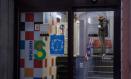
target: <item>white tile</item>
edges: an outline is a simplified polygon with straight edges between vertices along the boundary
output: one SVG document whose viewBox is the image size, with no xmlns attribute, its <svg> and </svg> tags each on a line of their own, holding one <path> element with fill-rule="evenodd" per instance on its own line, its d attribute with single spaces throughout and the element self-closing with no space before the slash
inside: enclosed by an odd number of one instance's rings
<svg viewBox="0 0 131 79">
<path fill-rule="evenodd" d="M 20 79 L 25 79 L 24 76 L 24 68 L 20 68 Z"/>
<path fill-rule="evenodd" d="M 20 40 L 25 40 L 25 31 L 20 31 Z"/>
<path fill-rule="evenodd" d="M 34 68 L 34 77 L 42 77 L 42 75 L 44 71 L 44 69 L 42 68 Z"/>
<path fill-rule="evenodd" d="M 34 61 L 32 60 L 25 60 L 25 67 L 28 68 L 33 68 L 34 66 Z"/>
<path fill-rule="evenodd" d="M 25 22 L 25 31 L 34 31 L 34 22 Z"/>
<path fill-rule="evenodd" d="M 34 15 L 34 22 L 43 22 L 43 12 L 35 12 Z"/>
<path fill-rule="evenodd" d="M 25 22 L 25 13 L 21 13 L 20 21 L 23 22 Z"/>
<path fill-rule="evenodd" d="M 40 32 L 36 32 L 35 30 L 34 35 L 34 40 L 40 40 L 41 39 L 40 34 Z"/>
<path fill-rule="evenodd" d="M 25 67 L 29 68 L 33 68 L 34 62 L 34 53 L 33 55 L 34 49 L 34 41 L 32 41 L 32 46 L 31 44 L 32 48 L 32 52 L 30 52 L 31 48 L 30 49 L 30 44 L 29 44 L 31 40 L 27 40 L 29 41 L 25 41 L 25 56 L 24 54 L 25 58 Z"/>
<path fill-rule="evenodd" d="M 20 58 L 25 58 L 25 50 L 21 49 L 20 50 Z"/>
</svg>

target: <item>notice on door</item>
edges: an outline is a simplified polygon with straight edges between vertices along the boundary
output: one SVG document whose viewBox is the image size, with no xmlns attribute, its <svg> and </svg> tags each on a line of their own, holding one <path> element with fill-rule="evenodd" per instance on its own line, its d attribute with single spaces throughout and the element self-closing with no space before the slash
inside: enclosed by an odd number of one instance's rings
<svg viewBox="0 0 131 79">
<path fill-rule="evenodd" d="M 55 55 L 64 55 L 64 35 L 51 35 L 50 38 L 50 54 Z"/>
</svg>

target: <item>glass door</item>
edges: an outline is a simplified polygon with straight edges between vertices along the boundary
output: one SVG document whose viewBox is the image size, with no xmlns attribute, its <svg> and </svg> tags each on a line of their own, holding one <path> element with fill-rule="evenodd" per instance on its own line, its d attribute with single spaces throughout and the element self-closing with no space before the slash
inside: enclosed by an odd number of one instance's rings
<svg viewBox="0 0 131 79">
<path fill-rule="evenodd" d="M 113 72 L 114 64 L 114 27 L 114 11 L 86 11 L 84 12 L 74 12 L 74 47 L 74 51 L 73 56 L 75 64 L 74 65 L 74 79 L 113 79 L 113 75 L 114 71 Z"/>
<path fill-rule="evenodd" d="M 67 79 L 68 75 L 68 71 L 67 67 L 68 59 L 67 61 L 68 55 L 67 49 L 68 43 L 67 45 L 68 39 L 68 12 L 22 12 L 20 13 L 19 32 L 19 41 L 20 65 L 20 79 Z"/>
</svg>

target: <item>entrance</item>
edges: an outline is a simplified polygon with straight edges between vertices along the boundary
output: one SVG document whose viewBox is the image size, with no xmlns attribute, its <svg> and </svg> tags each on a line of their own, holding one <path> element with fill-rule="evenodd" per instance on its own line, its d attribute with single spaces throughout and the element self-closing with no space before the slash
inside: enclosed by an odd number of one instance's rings
<svg viewBox="0 0 131 79">
<path fill-rule="evenodd" d="M 20 27 L 19 25 L 20 39 L 20 79 L 26 79 L 24 78 L 35 79 L 68 79 L 68 72 L 72 70 L 69 70 L 69 63 L 72 61 L 68 60 L 71 57 L 68 50 L 69 45 L 68 44 L 68 29 L 70 29 L 68 26 L 68 12 L 21 12 L 20 15 Z M 120 52 L 115 52 L 114 48 L 117 46 L 115 42 L 115 28 L 118 27 L 116 23 L 115 25 L 116 20 L 115 15 L 115 11 L 111 10 L 112 11 L 76 11 L 72 17 L 74 22 L 73 23 L 74 34 L 73 37 L 74 38 L 73 43 L 73 49 L 71 50 L 74 50 L 73 55 L 73 60 L 74 64 L 72 63 L 73 71 L 73 75 L 72 75 L 74 79 L 114 79 L 115 75 L 118 71 L 114 69 L 117 65 L 116 66 L 115 61 L 116 53 L 120 55 Z"/>
<path fill-rule="evenodd" d="M 83 1 L 79 5 L 78 3 L 79 1 L 77 0 L 75 4 L 70 4 L 70 6 L 67 6 L 68 3 L 73 3 L 69 1 L 65 3 L 58 1 L 59 5 L 54 0 L 54 4 L 50 4 L 49 2 L 43 2 L 45 6 L 41 3 L 39 5 L 35 3 L 35 0 L 31 3 L 29 2 L 24 6 L 20 6 L 17 13 L 19 17 L 16 17 L 19 26 L 17 30 L 18 38 L 19 43 L 17 44 L 19 48 L 18 47 L 19 52 L 17 56 L 18 59 L 16 64 L 17 70 L 16 68 L 16 73 L 18 77 L 15 79 L 120 79 L 120 74 L 121 76 L 120 69 L 121 71 L 120 52 L 121 54 L 120 47 L 120 10 L 117 3 L 111 4 L 107 2 L 107 5 L 102 4 L 104 3 L 99 3 L 99 1 L 93 2 L 93 3 L 89 1 L 88 5 Z M 47 3 L 51 6 L 49 6 L 45 3 Z M 103 9 L 103 6 L 107 6 L 105 7 Z"/>
<path fill-rule="evenodd" d="M 74 12 L 74 55 L 74 63 L 75 61 L 74 70 L 74 79 L 114 79 L 113 76 L 114 70 L 113 72 L 114 64 L 113 66 L 114 58 L 114 27 L 117 27 L 115 26 L 114 25 L 114 11 L 86 11 L 84 12 Z"/>
<path fill-rule="evenodd" d="M 20 15 L 20 24 L 19 28 L 20 36 L 20 74 L 20 79 L 68 79 L 68 59 L 67 61 L 68 55 L 67 49 L 68 47 L 68 12 L 21 12 Z"/>
</svg>

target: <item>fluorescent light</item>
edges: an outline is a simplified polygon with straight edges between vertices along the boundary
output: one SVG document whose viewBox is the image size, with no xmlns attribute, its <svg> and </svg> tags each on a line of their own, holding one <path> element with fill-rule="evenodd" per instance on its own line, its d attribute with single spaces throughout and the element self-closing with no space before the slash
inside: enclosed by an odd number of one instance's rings
<svg viewBox="0 0 131 79">
<path fill-rule="evenodd" d="M 101 25 L 98 25 L 98 28 L 101 28 Z"/>
<path fill-rule="evenodd" d="M 78 20 L 76 20 L 76 23 L 79 24 L 81 22 Z"/>
<path fill-rule="evenodd" d="M 57 14 L 56 17 L 57 18 L 61 18 L 59 19 L 63 18 L 61 16 Z"/>
<path fill-rule="evenodd" d="M 88 23 L 91 24 L 91 18 L 89 16 L 88 21 Z"/>
</svg>

